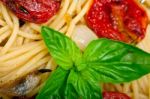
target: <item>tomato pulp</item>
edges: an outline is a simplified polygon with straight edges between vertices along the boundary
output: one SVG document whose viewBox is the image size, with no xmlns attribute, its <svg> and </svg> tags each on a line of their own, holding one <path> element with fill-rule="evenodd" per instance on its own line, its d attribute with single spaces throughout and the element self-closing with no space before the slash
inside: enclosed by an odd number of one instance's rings
<svg viewBox="0 0 150 99">
<path fill-rule="evenodd" d="M 126 95 L 122 93 L 112 92 L 103 92 L 103 99 L 132 99 Z"/>
<path fill-rule="evenodd" d="M 129 43 L 136 43 L 140 41 L 144 38 L 146 30 L 146 28 L 148 24 L 148 18 L 146 13 L 139 5 L 136 1 L 132 0 L 93 0 L 91 7 L 88 12 L 85 19 L 86 19 L 87 25 L 99 36 L 97 37 L 104 38 L 102 37 L 107 38 L 117 40 Z"/>
<path fill-rule="evenodd" d="M 2 0 L 0 1 L 4 2 L 4 4 L 16 14 L 20 19 L 36 23 L 43 23 L 47 21 L 59 10 L 61 2 L 61 0 Z"/>
</svg>

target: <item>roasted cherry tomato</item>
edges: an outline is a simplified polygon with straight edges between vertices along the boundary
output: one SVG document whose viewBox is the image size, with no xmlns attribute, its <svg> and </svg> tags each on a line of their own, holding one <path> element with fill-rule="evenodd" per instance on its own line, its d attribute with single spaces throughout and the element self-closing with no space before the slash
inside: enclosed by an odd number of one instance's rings
<svg viewBox="0 0 150 99">
<path fill-rule="evenodd" d="M 103 92 L 103 99 L 130 99 L 130 97 L 122 93 L 114 92 Z"/>
<path fill-rule="evenodd" d="M 129 43 L 136 43 L 143 39 L 145 35 L 147 24 L 148 26 L 148 18 L 146 13 L 139 5 L 135 0 L 93 0 L 93 2 L 86 16 L 86 21 L 88 26 L 101 38 L 103 37 L 106 38 L 117 40 Z"/>
<path fill-rule="evenodd" d="M 5 3 L 4 4 L 16 14 L 20 19 L 36 23 L 43 23 L 47 21 L 49 19 L 59 10 L 61 2 L 61 0 L 0 0 Z"/>
</svg>

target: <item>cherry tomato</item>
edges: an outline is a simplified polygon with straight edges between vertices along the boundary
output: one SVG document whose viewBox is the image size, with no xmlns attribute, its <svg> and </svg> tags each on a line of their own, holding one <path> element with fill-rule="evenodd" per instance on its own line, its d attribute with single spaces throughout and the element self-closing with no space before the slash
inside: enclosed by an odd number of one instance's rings
<svg viewBox="0 0 150 99">
<path fill-rule="evenodd" d="M 103 37 L 106 38 L 117 40 L 129 43 L 136 43 L 140 41 L 144 38 L 146 30 L 148 23 L 148 18 L 146 13 L 139 5 L 135 0 L 93 0 L 93 2 L 85 18 L 88 26 L 101 38 Z"/>
<path fill-rule="evenodd" d="M 17 15 L 20 19 L 28 21 L 35 23 L 43 23 L 47 21 L 59 10 L 61 2 L 61 0 L 2 0 L 0 1 L 4 2 L 5 5 L 16 14 L 16 17 Z"/>
<path fill-rule="evenodd" d="M 130 97 L 122 93 L 114 92 L 103 92 L 103 99 L 130 99 Z"/>
</svg>

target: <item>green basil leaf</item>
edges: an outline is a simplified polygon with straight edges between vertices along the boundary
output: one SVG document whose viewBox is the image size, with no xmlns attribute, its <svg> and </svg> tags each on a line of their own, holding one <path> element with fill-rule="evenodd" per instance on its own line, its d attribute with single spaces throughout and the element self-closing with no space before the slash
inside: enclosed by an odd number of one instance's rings
<svg viewBox="0 0 150 99">
<path fill-rule="evenodd" d="M 65 91 L 65 99 L 78 99 L 80 97 L 74 88 L 72 84 L 67 84 Z"/>
<path fill-rule="evenodd" d="M 96 83 L 94 80 L 85 79 L 87 78 L 86 76 L 82 76 L 81 73 L 82 72 L 77 72 L 76 70 L 72 69 L 69 75 L 68 79 L 68 83 L 72 84 L 74 87 L 76 91 L 79 95 L 80 96 L 82 96 L 79 98 L 86 99 L 102 99 L 102 97 L 100 87 L 97 81 Z"/>
<path fill-rule="evenodd" d="M 100 39 L 98 40 L 92 41 L 88 46 L 85 51 L 83 57 L 84 62 L 80 65 L 84 65 L 81 67 L 88 66 L 83 70 L 82 71 L 87 75 L 85 76 L 90 76 L 93 78 L 98 80 L 102 82 L 106 82 L 117 83 L 128 82 L 139 78 L 150 72 L 150 54 L 143 51 L 138 48 L 134 47 L 135 46 L 129 45 L 124 43 L 106 39 Z"/>
<path fill-rule="evenodd" d="M 35 98 L 38 99 L 64 99 L 63 96 L 64 98 L 63 85 L 65 88 L 64 84 L 65 86 L 67 78 L 68 77 L 69 71 L 64 70 L 60 67 L 59 67 L 53 72 L 52 73 L 50 77 L 49 77 L 44 86 L 40 91 L 37 97 Z"/>
<path fill-rule="evenodd" d="M 61 66 L 63 69 L 68 70 L 75 64 L 77 64 L 78 60 L 79 62 L 82 55 L 80 50 L 74 42 L 69 38 L 64 35 L 65 34 L 59 33 L 59 32 L 44 26 L 42 28 L 42 35 L 46 45 L 51 55 L 59 66 Z"/>
</svg>

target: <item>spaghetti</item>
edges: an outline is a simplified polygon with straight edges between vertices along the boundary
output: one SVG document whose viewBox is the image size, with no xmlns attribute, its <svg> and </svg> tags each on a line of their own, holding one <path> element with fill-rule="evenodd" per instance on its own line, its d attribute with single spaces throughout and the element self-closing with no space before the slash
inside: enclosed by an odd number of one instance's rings
<svg viewBox="0 0 150 99">
<path fill-rule="evenodd" d="M 21 26 L 19 26 L 19 19 L 0 2 L 0 89 L 6 85 L 7 85 L 6 89 L 10 87 L 19 79 L 42 68 L 54 70 L 56 67 L 56 65 L 49 55 L 47 50 L 42 40 L 40 33 L 40 26 L 44 25 L 48 26 L 54 29 L 66 34 L 67 36 L 71 37 L 74 29 L 78 24 L 85 24 L 85 22 L 84 17 L 90 6 L 92 2 L 92 0 L 62 0 L 61 8 L 60 11 L 47 22 L 43 24 L 38 24 L 30 23 L 27 22 Z M 132 97 L 134 99 L 149 99 L 150 97 L 150 75 L 148 75 L 136 81 L 129 83 L 113 85 L 111 84 L 104 84 L 104 90 L 115 91 L 117 91 L 125 93 Z M 38 74 L 40 81 L 36 87 L 30 92 L 25 96 L 30 97 L 31 97 L 35 95 L 43 84 L 47 77 L 48 77 L 49 73 L 45 73 L 47 74 Z M 149 23 L 145 39 L 140 43 L 137 46 L 148 52 L 150 52 L 150 47 L 149 43 L 150 37 L 150 25 Z M 149 21 L 150 19 L 150 2 L 147 0 L 147 2 L 144 6 L 149 16 Z M 4 92 L 0 90 L 1 94 L 0 95 L 7 99 L 9 99 L 9 97 L 3 93 Z M 11 95 L 9 93 L 10 97 L 11 99 Z"/>
</svg>

